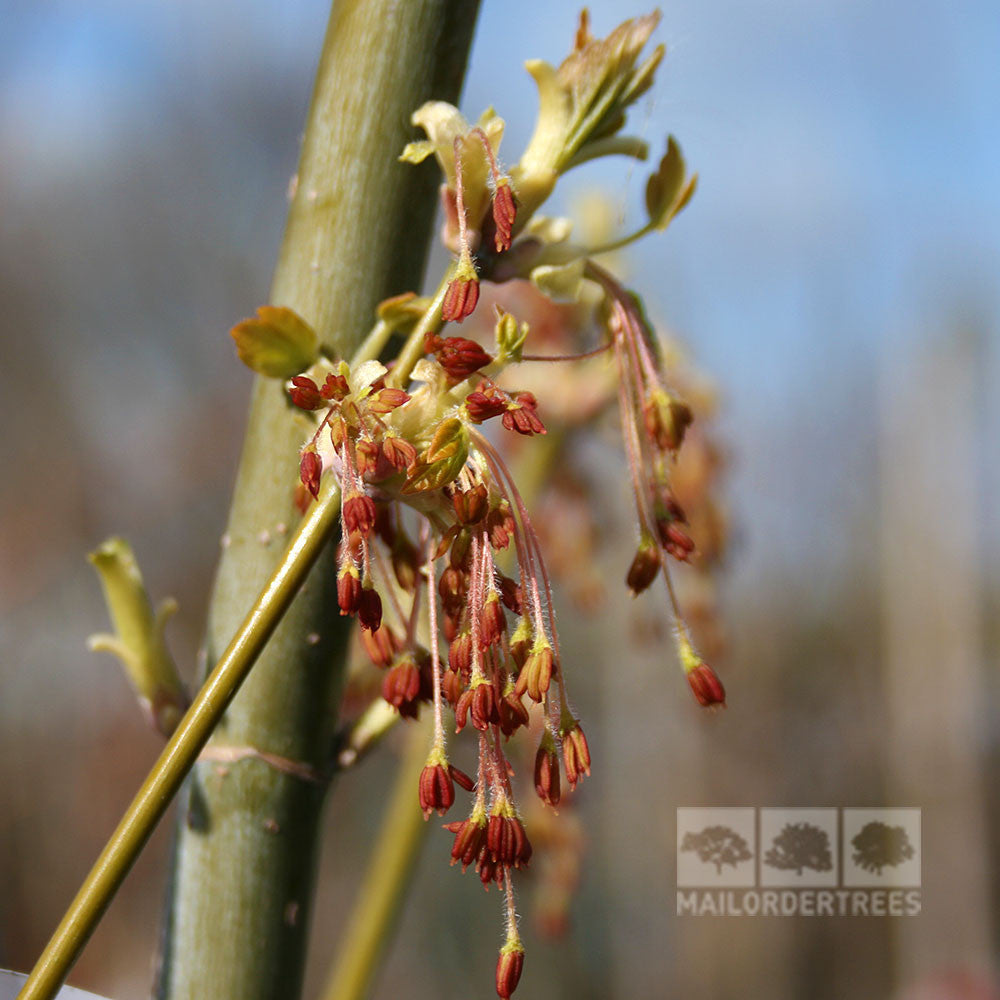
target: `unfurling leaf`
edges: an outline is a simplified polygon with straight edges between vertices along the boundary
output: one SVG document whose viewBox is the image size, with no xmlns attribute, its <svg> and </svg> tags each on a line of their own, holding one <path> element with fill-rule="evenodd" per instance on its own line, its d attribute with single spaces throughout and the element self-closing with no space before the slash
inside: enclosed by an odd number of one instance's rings
<svg viewBox="0 0 1000 1000">
<path fill-rule="evenodd" d="M 317 336 L 311 326 L 294 311 L 285 307 L 263 306 L 258 308 L 256 317 L 243 320 L 229 331 L 235 342 L 240 360 L 257 373 L 268 377 L 285 379 L 298 374 L 311 366 L 319 357 Z"/>
<path fill-rule="evenodd" d="M 686 178 L 686 165 L 679 146 L 673 136 L 669 136 L 666 153 L 662 159 L 656 172 L 651 175 L 647 183 L 645 197 L 647 210 L 652 224 L 656 229 L 665 229 L 669 223 L 686 205 L 692 196 L 696 187 L 697 175 Z"/>
<path fill-rule="evenodd" d="M 585 262 L 581 257 L 568 263 L 560 265 L 541 265 L 531 270 L 530 277 L 532 283 L 549 298 L 557 302 L 578 302 L 584 274 Z"/>
<path fill-rule="evenodd" d="M 468 429 L 458 418 L 449 418 L 440 424 L 429 446 L 417 461 L 412 474 L 402 488 L 401 493 L 408 494 L 439 489 L 456 478 L 463 468 L 468 457 L 469 447 Z"/>
</svg>

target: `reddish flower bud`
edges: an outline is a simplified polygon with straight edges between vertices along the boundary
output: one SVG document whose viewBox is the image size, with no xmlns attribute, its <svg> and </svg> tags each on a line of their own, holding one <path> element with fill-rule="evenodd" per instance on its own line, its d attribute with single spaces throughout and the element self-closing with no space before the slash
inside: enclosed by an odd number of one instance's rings
<svg viewBox="0 0 1000 1000">
<path fill-rule="evenodd" d="M 527 392 L 517 393 L 513 403 L 510 403 L 502 419 L 503 426 L 509 430 L 513 430 L 523 435 L 530 436 L 534 434 L 547 434 L 546 429 L 537 414 L 537 401 L 533 394 Z"/>
<path fill-rule="evenodd" d="M 499 583 L 501 599 L 503 603 L 513 614 L 520 615 L 522 612 L 522 590 L 520 584 L 513 579 L 505 575 L 501 575 Z"/>
<path fill-rule="evenodd" d="M 451 669 L 457 673 L 468 676 L 471 669 L 472 657 L 472 640 L 470 631 L 463 631 L 456 636 L 449 646 L 448 659 Z"/>
<path fill-rule="evenodd" d="M 571 787 L 575 789 L 576 785 L 583 775 L 590 776 L 591 759 L 587 740 L 579 722 L 574 719 L 568 719 L 561 728 L 563 758 L 567 779 Z"/>
<path fill-rule="evenodd" d="M 420 806 L 426 820 L 432 811 L 436 811 L 443 816 L 454 803 L 455 795 L 453 780 L 446 763 L 433 762 L 429 759 L 422 771 L 419 781 L 419 798 Z M 439 751 L 437 755 L 432 751 L 432 758 L 442 756 Z"/>
<path fill-rule="evenodd" d="M 537 750 L 534 767 L 534 781 L 536 793 L 545 804 L 554 807 L 558 805 L 561 797 L 559 760 L 554 741 L 550 734 L 547 730 L 544 734 Z"/>
<path fill-rule="evenodd" d="M 484 888 L 488 891 L 491 883 L 495 881 L 499 885 L 502 879 L 504 870 L 502 866 L 492 858 L 484 848 L 477 861 L 476 867 L 476 871 Z"/>
<path fill-rule="evenodd" d="M 466 791 L 471 793 L 475 788 L 475 780 L 459 768 L 449 764 L 449 772 L 454 782 Z"/>
<path fill-rule="evenodd" d="M 378 445 L 371 441 L 363 440 L 358 442 L 355 447 L 355 459 L 359 475 L 373 479 L 378 478 L 378 468 L 381 455 L 381 450 Z"/>
<path fill-rule="evenodd" d="M 512 945 L 505 945 L 499 952 L 496 970 L 496 989 L 498 996 L 504 1000 L 509 1000 L 518 985 L 523 967 L 524 955 L 524 950 L 520 943 Z"/>
<path fill-rule="evenodd" d="M 290 399 L 294 405 L 305 410 L 315 410 L 325 406 L 325 401 L 318 387 L 310 377 L 300 375 L 291 379 L 292 387 L 289 391 Z"/>
<path fill-rule="evenodd" d="M 342 511 L 345 528 L 350 534 L 356 531 L 367 537 L 376 521 L 376 508 L 373 499 L 365 494 L 356 494 L 344 501 Z"/>
<path fill-rule="evenodd" d="M 417 452 L 415 447 L 404 439 L 395 437 L 386 436 L 382 444 L 382 454 L 388 464 L 398 471 L 404 471 L 410 468 L 415 464 L 417 457 Z"/>
<path fill-rule="evenodd" d="M 371 393 L 366 403 L 368 411 L 374 414 L 382 415 L 387 413 L 409 401 L 410 397 L 404 390 L 390 387 L 383 387 Z"/>
<path fill-rule="evenodd" d="M 501 638 L 506 625 L 505 617 L 498 592 L 494 591 L 488 595 L 480 613 L 480 648 L 485 649 L 499 642 Z"/>
<path fill-rule="evenodd" d="M 702 662 L 686 673 L 688 682 L 696 698 L 701 705 L 706 707 L 718 704 L 725 705 L 725 692 L 724 687 L 712 668 L 707 664 Z"/>
<path fill-rule="evenodd" d="M 350 388 L 344 376 L 331 373 L 327 376 L 320 393 L 325 400 L 342 401 L 350 392 Z"/>
<path fill-rule="evenodd" d="M 515 523 L 509 504 L 505 501 L 501 501 L 496 508 L 491 509 L 485 520 L 491 547 L 496 550 L 505 549 L 509 545 L 511 537 L 515 534 Z"/>
<path fill-rule="evenodd" d="M 479 297 L 479 281 L 470 265 L 472 276 L 461 274 L 450 282 L 444 297 L 442 305 L 442 319 L 446 322 L 456 321 L 461 322 L 474 311 Z"/>
<path fill-rule="evenodd" d="M 512 226 L 516 216 L 516 210 L 514 198 L 509 183 L 506 178 L 502 178 L 497 184 L 492 205 L 493 217 L 496 229 L 494 239 L 496 251 L 500 252 L 508 250 L 511 246 Z"/>
<path fill-rule="evenodd" d="M 362 589 L 358 610 L 358 615 L 362 628 L 374 631 L 380 628 L 382 617 L 382 603 L 378 592 L 371 587 Z"/>
<path fill-rule="evenodd" d="M 680 561 L 688 561 L 695 549 L 695 543 L 685 531 L 675 521 L 665 524 L 658 522 L 658 527 L 661 541 L 666 552 Z"/>
<path fill-rule="evenodd" d="M 521 822 L 518 816 L 495 812 L 489 816 L 487 830 L 486 849 L 496 863 L 506 867 L 518 867 L 527 866 L 532 854 L 532 848 Z"/>
<path fill-rule="evenodd" d="M 505 413 L 508 405 L 507 400 L 497 394 L 488 394 L 482 391 L 475 391 L 465 398 L 465 408 L 471 420 L 475 423 L 480 423 Z"/>
<path fill-rule="evenodd" d="M 310 450 L 303 452 L 300 461 L 300 478 L 302 483 L 313 497 L 318 497 L 322 468 L 322 463 L 316 452 Z"/>
<path fill-rule="evenodd" d="M 496 696 L 492 684 L 485 682 L 475 686 L 471 689 L 471 712 L 472 722 L 475 728 L 484 731 L 492 724 L 498 724 L 500 720 Z"/>
<path fill-rule="evenodd" d="M 455 840 L 451 852 L 451 865 L 461 862 L 463 871 L 478 858 L 485 844 L 487 824 L 485 816 L 474 814 L 463 821 L 458 821 L 446 824 L 444 828 L 455 834 Z"/>
<path fill-rule="evenodd" d="M 519 695 L 511 688 L 501 699 L 498 706 L 501 729 L 505 736 L 511 736 L 520 726 L 527 726 L 530 720 L 530 716 Z"/>
<path fill-rule="evenodd" d="M 633 595 L 637 595 L 647 589 L 655 579 L 660 568 L 661 560 L 658 547 L 654 539 L 644 531 L 637 551 L 627 574 L 626 582 Z"/>
<path fill-rule="evenodd" d="M 360 634 L 362 643 L 373 664 L 382 668 L 388 668 L 401 648 L 399 641 L 394 635 L 388 625 L 383 624 L 376 630 L 362 630 Z"/>
<path fill-rule="evenodd" d="M 675 399 L 662 390 L 658 389 L 653 391 L 643 406 L 643 416 L 647 432 L 658 448 L 662 451 L 676 451 L 682 443 L 686 429 L 693 422 L 693 415 L 689 407 L 681 401 Z"/>
<path fill-rule="evenodd" d="M 442 693 L 450 705 L 456 706 L 463 692 L 464 686 L 464 682 L 460 674 L 453 670 L 444 670 L 441 677 Z"/>
<path fill-rule="evenodd" d="M 549 688 L 554 668 L 554 660 L 552 648 L 546 640 L 536 642 L 519 673 L 515 688 L 516 692 L 520 695 L 527 693 L 530 698 L 537 702 L 541 702 L 542 698 Z"/>
<path fill-rule="evenodd" d="M 438 361 L 451 379 L 457 382 L 465 380 L 494 359 L 477 342 L 461 337 L 448 337 L 441 340 L 435 353 Z"/>
<path fill-rule="evenodd" d="M 382 696 L 390 704 L 398 709 L 406 703 L 416 701 L 420 692 L 420 672 L 416 662 L 411 656 L 405 656 L 389 669 L 383 678 L 382 689 Z"/>
<path fill-rule="evenodd" d="M 488 493 L 485 484 L 481 483 L 469 490 L 456 490 L 452 495 L 452 501 L 456 516 L 461 524 L 466 525 L 478 524 L 488 514 Z"/>
<path fill-rule="evenodd" d="M 341 615 L 356 615 L 360 607 L 362 596 L 362 586 L 357 568 L 353 564 L 348 562 L 339 570 L 337 585 L 338 600 Z"/>
</svg>

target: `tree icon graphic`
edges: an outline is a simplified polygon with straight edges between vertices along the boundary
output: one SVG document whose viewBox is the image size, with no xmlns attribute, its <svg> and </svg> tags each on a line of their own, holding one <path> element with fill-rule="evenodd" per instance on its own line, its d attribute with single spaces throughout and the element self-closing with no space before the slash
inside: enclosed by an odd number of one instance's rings
<svg viewBox="0 0 1000 1000">
<path fill-rule="evenodd" d="M 734 830 L 721 824 L 706 827 L 698 833 L 690 832 L 686 833 L 681 844 L 681 851 L 695 851 L 702 862 L 715 865 L 717 873 L 721 874 L 723 865 L 729 864 L 735 868 L 740 862 L 748 860 L 753 857 L 745 839 Z"/>
<path fill-rule="evenodd" d="M 806 822 L 786 824 L 782 830 L 772 841 L 772 846 L 765 854 L 764 863 L 776 869 L 793 870 L 800 876 L 806 867 L 818 872 L 831 870 L 833 866 L 828 835 L 823 829 Z"/>
<path fill-rule="evenodd" d="M 866 824 L 851 841 L 854 848 L 853 859 L 855 863 L 867 871 L 880 875 L 884 866 L 895 867 L 912 858 L 916 852 L 903 826 L 890 826 L 879 821 L 873 821 Z"/>
</svg>

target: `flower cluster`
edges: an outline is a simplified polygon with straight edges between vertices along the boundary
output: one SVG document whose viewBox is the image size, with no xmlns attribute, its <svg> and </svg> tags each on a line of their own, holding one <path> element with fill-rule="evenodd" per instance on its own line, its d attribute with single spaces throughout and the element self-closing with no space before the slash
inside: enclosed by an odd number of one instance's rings
<svg viewBox="0 0 1000 1000">
<path fill-rule="evenodd" d="M 325 358 L 314 330 L 290 310 L 266 306 L 232 330 L 242 359 L 262 373 L 280 378 L 308 427 L 300 456 L 299 503 L 305 515 L 314 499 L 339 491 L 341 516 L 337 588 L 340 615 L 357 617 L 365 650 L 381 677 L 381 697 L 401 719 L 432 712 L 435 735 L 416 790 L 425 817 L 454 808 L 457 786 L 470 796 L 466 818 L 450 821 L 451 862 L 504 890 L 507 936 L 497 962 L 496 989 L 502 998 L 514 992 L 525 960 L 513 901 L 512 872 L 529 865 L 533 852 L 512 779 L 511 738 L 527 732 L 534 748 L 533 787 L 539 804 L 555 809 L 591 770 L 590 747 L 572 703 L 555 623 L 553 588 L 537 533 L 497 436 L 530 449 L 546 432 L 545 397 L 515 383 L 520 364 L 573 360 L 524 352 L 533 331 L 510 312 L 496 309 L 492 345 L 444 332 L 447 324 L 470 318 L 480 305 L 480 282 L 528 278 L 541 293 L 576 296 L 584 285 L 597 290 L 596 317 L 602 343 L 580 358 L 608 352 L 617 361 L 616 391 L 638 517 L 639 545 L 625 582 L 636 595 L 662 574 L 672 603 L 680 660 L 696 698 L 704 706 L 724 702 L 722 683 L 695 651 L 671 584 L 668 562 L 689 562 L 696 549 L 670 477 L 693 413 L 669 388 L 658 344 L 638 299 L 592 257 L 668 225 L 695 191 L 673 138 L 646 188 L 649 225 L 612 245 L 589 248 L 568 243 L 569 225 L 535 215 L 562 173 L 591 158 L 613 154 L 646 158 L 645 143 L 619 134 L 629 106 L 648 88 L 663 48 L 642 61 L 638 58 L 657 22 L 656 14 L 626 22 L 604 40 L 592 37 L 584 14 L 570 55 L 557 70 L 539 61 L 528 65 L 541 93 L 537 130 L 517 165 L 504 172 L 497 157 L 505 123 L 490 110 L 473 126 L 452 106 L 432 101 L 413 114 L 428 138 L 407 145 L 401 158 L 414 163 L 434 155 L 443 171 L 444 242 L 457 256 L 432 300 L 403 295 L 382 305 L 375 329 L 351 360 Z M 453 718 L 455 733 L 473 729 L 479 757 L 474 778 L 450 762 L 445 735 Z M 393 331 L 406 339 L 396 358 L 379 361 Z"/>
</svg>

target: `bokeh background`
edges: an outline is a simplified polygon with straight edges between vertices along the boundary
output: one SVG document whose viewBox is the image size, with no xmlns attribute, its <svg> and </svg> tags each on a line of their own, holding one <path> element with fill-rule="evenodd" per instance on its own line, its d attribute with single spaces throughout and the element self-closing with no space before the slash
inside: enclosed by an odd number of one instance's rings
<svg viewBox="0 0 1000 1000">
<path fill-rule="evenodd" d="M 994 1 L 708 0 L 670 5 L 657 36 L 669 49 L 657 86 L 632 119 L 656 151 L 671 131 L 702 178 L 697 198 L 667 234 L 644 242 L 625 262 L 653 309 L 716 384 L 733 537 L 721 588 L 728 651 L 718 665 L 731 695 L 727 712 L 698 713 L 676 668 L 670 644 L 639 626 L 663 597 L 626 602 L 616 585 L 630 556 L 627 516 L 608 520 L 599 565 L 610 594 L 602 615 L 561 615 L 596 767 L 577 809 L 588 847 L 570 938 L 541 944 L 532 931 L 520 997 L 997 997 L 998 699 L 998 316 L 1000 312 L 1000 9 Z M 0 6 L 0 676 L 0 967 L 29 968 L 158 750 L 111 659 L 86 652 L 85 636 L 107 626 L 97 584 L 83 556 L 111 532 L 133 541 L 152 591 L 181 599 L 170 642 L 191 677 L 235 466 L 250 376 L 235 360 L 226 330 L 265 299 L 328 7 L 323 2 L 2 2 Z M 912 919 L 675 917 L 675 807 L 688 805 L 917 806 L 923 809 L 923 914 Z M 433 833 L 377 996 L 489 996 L 500 903 L 443 863 L 449 840 Z M 491 103 L 509 123 L 504 150 L 513 161 L 532 129 L 536 95 L 521 63 L 536 55 L 558 63 L 573 37 L 574 3 L 484 2 L 463 103 L 471 117 Z M 316 996 L 394 768 L 392 745 L 339 783 L 326 837 L 308 988 Z M 169 837 L 156 836 L 79 963 L 73 982 L 120 1000 L 148 991 Z M 563 208 L 602 188 L 621 226 L 639 218 L 646 168 L 623 161 L 582 168 L 566 182 Z M 591 3 L 597 33 L 641 9 Z"/>
</svg>

